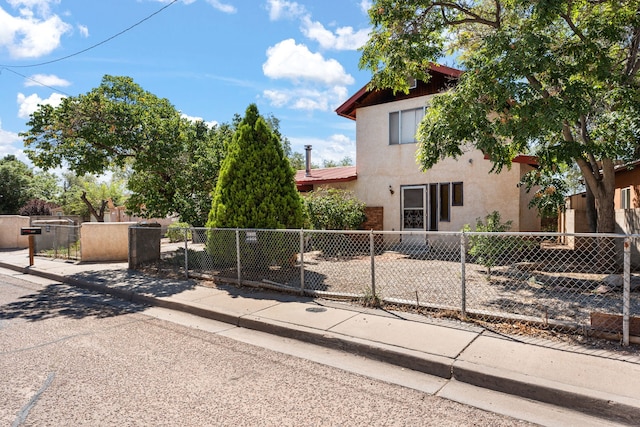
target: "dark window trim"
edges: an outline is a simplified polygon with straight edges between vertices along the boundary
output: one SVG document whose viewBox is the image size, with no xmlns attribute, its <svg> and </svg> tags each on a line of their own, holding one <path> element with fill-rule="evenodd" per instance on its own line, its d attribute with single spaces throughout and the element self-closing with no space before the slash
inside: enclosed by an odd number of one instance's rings
<svg viewBox="0 0 640 427">
<path fill-rule="evenodd" d="M 463 206 L 464 204 L 464 189 L 463 182 L 452 182 L 452 186 L 451 203 L 452 206 Z M 455 188 L 458 184 L 459 185 L 461 189 L 460 194 L 460 199 L 458 202 L 455 197 L 456 191 L 455 193 Z"/>
<path fill-rule="evenodd" d="M 438 216 L 440 222 L 450 222 L 451 218 L 451 182 L 445 182 L 443 183 L 439 183 L 438 188 L 439 209 Z M 442 191 L 443 187 L 447 189 L 447 198 L 446 203 L 443 203 L 443 195 Z"/>
</svg>

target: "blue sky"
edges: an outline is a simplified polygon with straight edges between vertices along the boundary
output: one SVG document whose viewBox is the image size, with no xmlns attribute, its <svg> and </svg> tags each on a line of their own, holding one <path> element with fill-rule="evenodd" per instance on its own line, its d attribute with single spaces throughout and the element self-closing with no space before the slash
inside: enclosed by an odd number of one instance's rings
<svg viewBox="0 0 640 427">
<path fill-rule="evenodd" d="M 313 162 L 320 164 L 325 160 L 339 160 L 349 155 L 355 162 L 355 122 L 335 115 L 334 109 L 369 81 L 370 71 L 357 68 L 361 53 L 357 50 L 366 41 L 370 26 L 366 12 L 371 0 L 179 0 L 171 5 L 169 0 L 0 0 L 0 157 L 13 153 L 26 162 L 19 133 L 25 130 L 29 115 L 41 103 L 58 104 L 62 97 L 83 94 L 98 86 L 105 74 L 131 77 L 146 90 L 167 99 L 186 116 L 203 119 L 207 122 L 230 122 L 235 112 L 243 115 L 249 103 L 256 103 L 262 115 L 272 114 L 281 120 L 281 132 L 291 141 L 293 150 L 303 152 L 305 143 L 313 145 Z M 95 47 L 91 47 L 108 39 L 165 7 L 168 7 L 131 29 Z"/>
</svg>

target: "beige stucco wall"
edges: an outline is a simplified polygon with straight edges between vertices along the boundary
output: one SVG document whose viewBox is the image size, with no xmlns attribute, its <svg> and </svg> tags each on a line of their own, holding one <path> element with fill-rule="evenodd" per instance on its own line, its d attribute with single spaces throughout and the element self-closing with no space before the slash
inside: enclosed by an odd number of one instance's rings
<svg viewBox="0 0 640 427">
<path fill-rule="evenodd" d="M 358 109 L 356 126 L 357 136 L 356 148 L 357 152 L 357 171 L 358 177 L 354 187 L 355 194 L 368 205 L 384 207 L 384 230 L 401 230 L 401 186 L 454 182 L 463 182 L 463 206 L 450 206 L 450 221 L 438 221 L 438 231 L 458 231 L 466 224 L 475 224 L 476 218 L 485 216 L 495 210 L 499 211 L 504 221 L 513 220 L 512 230 L 538 231 L 540 226 L 535 211 L 526 214 L 521 211 L 522 203 L 527 210 L 528 197 L 521 194 L 523 190 L 517 186 L 522 173 L 520 164 L 514 163 L 510 171 L 506 168 L 498 175 L 489 173 L 491 164 L 480 151 L 471 149 L 457 160 L 449 159 L 443 160 L 426 172 L 421 172 L 416 162 L 417 144 L 389 145 L 389 112 L 421 107 L 433 96 L 426 96 L 362 108 Z M 389 190 L 390 185 L 393 195 Z"/>
<path fill-rule="evenodd" d="M 28 240 L 28 236 L 21 236 L 20 231 L 21 227 L 30 227 L 30 218 L 25 216 L 13 215 L 0 215 L 0 248 L 27 248 L 29 245 Z"/>
<path fill-rule="evenodd" d="M 128 227 L 137 223 L 133 222 L 109 223 L 98 223 L 84 222 L 81 227 L 81 254 L 83 262 L 110 261 L 128 261 Z"/>
</svg>

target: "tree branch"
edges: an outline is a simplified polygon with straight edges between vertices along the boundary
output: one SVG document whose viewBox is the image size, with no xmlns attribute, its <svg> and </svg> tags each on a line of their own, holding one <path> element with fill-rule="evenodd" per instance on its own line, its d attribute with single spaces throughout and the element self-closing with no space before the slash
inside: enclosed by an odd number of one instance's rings
<svg viewBox="0 0 640 427">
<path fill-rule="evenodd" d="M 570 11 L 573 5 L 573 1 L 569 0 L 567 3 L 567 9 L 566 13 L 560 13 L 560 15 L 564 20 L 577 37 L 583 42 L 585 42 L 586 38 L 584 34 L 577 28 L 570 15 Z"/>
<path fill-rule="evenodd" d="M 582 141 L 586 144 L 589 144 L 591 141 L 589 133 L 587 126 L 587 119 L 586 117 L 583 113 L 580 117 L 580 133 Z"/>
<path fill-rule="evenodd" d="M 89 210 L 91 214 L 95 217 L 98 222 L 104 222 L 104 211 L 107 204 L 107 201 L 103 200 L 102 203 L 99 214 L 88 199 L 86 193 L 86 191 L 83 191 L 81 196 L 81 200 L 85 203 Z"/>
<path fill-rule="evenodd" d="M 499 16 L 501 8 L 500 5 L 499 0 L 495 0 L 496 6 L 496 11 L 495 13 L 496 17 L 495 21 L 485 18 L 474 12 L 472 10 L 454 2 L 440 1 L 434 1 L 430 6 L 426 8 L 423 16 L 435 7 L 441 8 L 443 18 L 446 24 L 454 26 L 466 23 L 475 23 L 489 26 L 495 28 L 499 28 L 500 22 Z M 468 17 L 467 18 L 456 20 L 450 20 L 446 16 L 446 10 L 457 11 Z"/>
<path fill-rule="evenodd" d="M 551 95 L 547 89 L 544 89 L 541 83 L 535 76 L 531 75 L 527 75 L 526 77 L 529 83 L 530 84 L 536 89 L 541 92 L 541 95 L 545 98 L 550 98 Z"/>
<path fill-rule="evenodd" d="M 629 49 L 629 55 L 627 59 L 627 63 L 625 69 L 625 75 L 631 79 L 637 74 L 640 69 L 640 61 L 638 55 L 640 47 L 640 28 L 636 27 L 633 31 L 631 39 L 631 43 Z"/>
</svg>

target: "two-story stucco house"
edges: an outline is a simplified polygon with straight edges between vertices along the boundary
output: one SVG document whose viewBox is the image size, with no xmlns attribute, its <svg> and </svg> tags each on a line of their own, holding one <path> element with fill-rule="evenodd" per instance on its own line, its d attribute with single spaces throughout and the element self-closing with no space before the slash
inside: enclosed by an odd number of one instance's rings
<svg viewBox="0 0 640 427">
<path fill-rule="evenodd" d="M 475 225 L 476 219 L 495 211 L 499 211 L 503 219 L 513 221 L 512 231 L 540 231 L 540 220 L 535 209 L 527 208 L 531 195 L 518 185 L 521 176 L 535 167 L 535 159 L 529 156 L 518 156 L 509 171 L 506 167 L 500 174 L 490 173 L 491 164 L 480 151 L 473 149 L 456 160 L 448 159 L 441 161 L 431 169 L 423 172 L 417 163 L 415 133 L 430 100 L 456 83 L 462 71 L 435 65 L 430 68 L 431 78 L 427 83 L 418 80 L 407 95 L 389 90 L 369 90 L 366 86 L 353 95 L 336 110 L 339 115 L 356 122 L 356 167 L 300 170 L 296 177 L 299 190 L 306 191 L 325 185 L 352 190 L 370 209 L 375 209 L 378 224 L 365 227 L 388 230 L 423 231 L 460 231 L 465 224 Z"/>
</svg>

